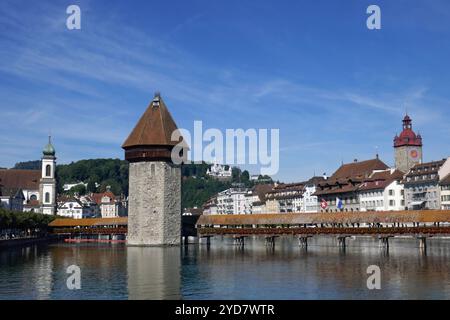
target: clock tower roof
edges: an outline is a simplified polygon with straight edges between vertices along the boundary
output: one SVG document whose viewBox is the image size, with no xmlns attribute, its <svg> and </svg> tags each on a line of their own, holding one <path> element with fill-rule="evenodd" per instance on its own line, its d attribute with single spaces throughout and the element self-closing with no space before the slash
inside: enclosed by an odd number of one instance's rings
<svg viewBox="0 0 450 320">
<path fill-rule="evenodd" d="M 416 135 L 412 128 L 412 119 L 408 116 L 410 115 L 405 115 L 404 119 L 403 120 L 403 130 L 400 135 L 396 135 L 394 139 L 394 146 L 395 148 L 405 146 L 411 146 L 422 147 L 423 143 L 422 142 L 422 138 L 420 135 Z"/>
</svg>

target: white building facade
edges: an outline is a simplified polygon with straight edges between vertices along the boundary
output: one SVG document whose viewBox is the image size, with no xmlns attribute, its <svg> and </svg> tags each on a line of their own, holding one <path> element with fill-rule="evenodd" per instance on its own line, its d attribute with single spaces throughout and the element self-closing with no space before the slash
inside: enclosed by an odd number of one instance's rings
<svg viewBox="0 0 450 320">
<path fill-rule="evenodd" d="M 95 212 L 93 208 L 84 205 L 77 199 L 73 198 L 63 202 L 59 207 L 58 206 L 57 215 L 69 218 L 75 219 L 79 219 L 90 218 L 95 216 Z"/>
<path fill-rule="evenodd" d="M 376 171 L 365 181 L 361 185 L 359 189 L 359 200 L 361 208 L 361 211 L 400 211 L 405 210 L 405 205 L 404 186 L 401 182 L 403 178 L 403 173 L 395 169 L 388 169 L 386 170 L 380 170 Z"/>
<path fill-rule="evenodd" d="M 217 194 L 217 214 L 246 214 L 246 196 L 249 191 L 247 188 L 231 188 L 221 192 Z"/>
</svg>

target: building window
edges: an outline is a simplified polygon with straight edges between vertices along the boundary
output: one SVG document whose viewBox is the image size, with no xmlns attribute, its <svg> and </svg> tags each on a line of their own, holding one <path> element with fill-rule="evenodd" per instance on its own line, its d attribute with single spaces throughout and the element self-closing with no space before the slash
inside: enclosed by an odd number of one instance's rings
<svg viewBox="0 0 450 320">
<path fill-rule="evenodd" d="M 31 201 L 36 201 L 37 200 L 37 196 L 35 195 L 31 195 L 30 198 Z"/>
<path fill-rule="evenodd" d="M 47 165 L 46 168 L 46 177 L 51 177 L 51 165 Z"/>
<path fill-rule="evenodd" d="M 50 203 L 50 193 L 46 192 L 48 193 L 45 193 L 45 203 Z"/>
</svg>

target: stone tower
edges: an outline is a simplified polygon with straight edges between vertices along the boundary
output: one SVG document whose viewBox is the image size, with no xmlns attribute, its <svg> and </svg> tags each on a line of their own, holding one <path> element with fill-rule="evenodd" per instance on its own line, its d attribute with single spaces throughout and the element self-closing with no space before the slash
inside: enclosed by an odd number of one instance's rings
<svg viewBox="0 0 450 320">
<path fill-rule="evenodd" d="M 52 215 L 56 214 L 56 179 L 55 175 L 56 165 L 55 149 L 51 142 L 51 137 L 49 137 L 49 140 L 43 151 L 42 164 L 42 168 L 40 184 L 40 199 L 41 213 L 45 214 Z"/>
<path fill-rule="evenodd" d="M 395 160 L 395 165 L 397 169 L 405 173 L 407 173 L 415 164 L 422 163 L 423 157 L 422 149 L 423 145 L 422 142 L 422 138 L 419 133 L 418 136 L 412 129 L 412 121 L 410 117 L 406 115 L 403 120 L 403 130 L 399 137 L 398 135 L 394 138 Z"/>
<path fill-rule="evenodd" d="M 179 164 L 174 164 L 171 155 L 173 149 L 176 145 L 180 145 L 180 141 L 171 141 L 172 133 L 178 129 L 165 104 L 157 92 L 154 98 L 125 142 L 122 147 L 125 151 L 125 158 L 129 163 L 129 184 L 128 245 L 179 245 L 181 236 L 181 169 Z"/>
</svg>

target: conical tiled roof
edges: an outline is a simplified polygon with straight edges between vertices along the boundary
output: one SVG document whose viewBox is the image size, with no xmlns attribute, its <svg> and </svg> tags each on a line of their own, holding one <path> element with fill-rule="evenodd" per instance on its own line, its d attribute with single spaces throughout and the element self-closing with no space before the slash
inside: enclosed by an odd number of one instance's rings
<svg viewBox="0 0 450 320">
<path fill-rule="evenodd" d="M 131 133 L 121 147 L 125 149 L 141 146 L 174 146 L 178 144 L 178 141 L 172 141 L 171 138 L 173 132 L 178 129 L 177 126 L 160 95 L 157 93 L 145 112 Z"/>
</svg>

